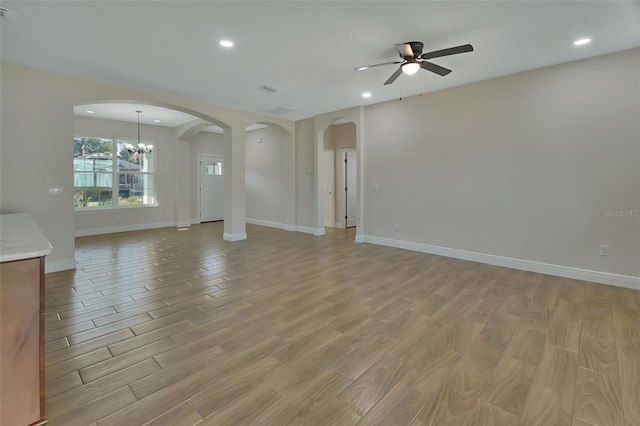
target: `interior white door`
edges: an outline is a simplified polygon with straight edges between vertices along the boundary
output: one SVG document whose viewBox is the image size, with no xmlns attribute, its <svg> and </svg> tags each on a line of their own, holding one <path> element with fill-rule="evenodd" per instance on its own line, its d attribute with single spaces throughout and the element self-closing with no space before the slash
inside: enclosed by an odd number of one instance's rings
<svg viewBox="0 0 640 426">
<path fill-rule="evenodd" d="M 199 184 L 200 200 L 199 204 L 200 210 L 200 222 L 218 221 L 224 219 L 224 191 L 223 168 L 223 157 L 199 156 L 199 167 L 200 171 L 199 178 Z"/>
<path fill-rule="evenodd" d="M 346 210 L 345 214 L 346 222 L 346 227 L 356 227 L 356 203 L 357 193 L 356 178 L 357 174 L 356 163 L 356 151 L 345 151 L 345 200 Z"/>
</svg>

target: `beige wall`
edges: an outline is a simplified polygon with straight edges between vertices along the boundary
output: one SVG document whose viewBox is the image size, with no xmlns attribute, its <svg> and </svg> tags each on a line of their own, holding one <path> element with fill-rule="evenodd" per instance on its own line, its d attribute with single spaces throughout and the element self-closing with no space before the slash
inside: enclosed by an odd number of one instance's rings
<svg viewBox="0 0 640 426">
<path fill-rule="evenodd" d="M 281 134 L 276 130 L 268 127 L 246 132 L 246 184 L 247 218 L 255 223 L 268 225 L 283 228 L 285 223 L 285 213 L 286 199 L 285 153 L 286 145 Z"/>
<path fill-rule="evenodd" d="M 547 264 L 635 277 L 640 277 L 640 217 L 606 217 L 606 210 L 640 210 L 640 48 L 618 53 L 508 76 L 415 97 L 365 107 L 364 118 L 364 233 L 381 242 L 403 241 L 421 244 L 427 251 L 440 248 L 486 255 L 481 260 L 494 256 Z M 610 244 L 611 255 L 605 258 L 598 253 L 600 244 Z M 400 223 L 400 231 L 394 231 L 394 223 Z M 374 183 L 379 184 L 379 191 L 371 190 Z"/>
</svg>

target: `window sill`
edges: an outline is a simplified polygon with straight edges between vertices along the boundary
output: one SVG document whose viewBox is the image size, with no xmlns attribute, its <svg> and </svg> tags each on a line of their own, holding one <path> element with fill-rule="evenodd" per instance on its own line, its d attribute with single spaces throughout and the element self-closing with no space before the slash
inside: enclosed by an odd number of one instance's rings
<svg viewBox="0 0 640 426">
<path fill-rule="evenodd" d="M 128 210 L 149 209 L 157 208 L 159 206 L 156 204 L 152 205 L 148 205 L 128 206 L 106 207 L 82 208 L 74 208 L 74 214 L 82 214 L 105 213 L 110 213 L 120 211 Z"/>
</svg>

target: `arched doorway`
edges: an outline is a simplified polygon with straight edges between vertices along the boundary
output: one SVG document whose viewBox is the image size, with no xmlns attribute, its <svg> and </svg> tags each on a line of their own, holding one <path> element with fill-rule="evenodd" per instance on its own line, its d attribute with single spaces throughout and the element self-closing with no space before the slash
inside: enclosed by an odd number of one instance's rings
<svg viewBox="0 0 640 426">
<path fill-rule="evenodd" d="M 356 150 L 356 128 L 355 123 L 342 120 L 338 120 L 324 130 L 324 144 L 322 168 L 322 186 L 324 201 L 324 225 L 333 228 L 348 228 L 356 226 L 357 173 Z"/>
<path fill-rule="evenodd" d="M 341 176 L 344 169 L 344 151 L 352 151 L 350 155 L 355 161 L 355 181 L 356 193 L 352 200 L 355 205 L 355 216 L 353 220 L 356 229 L 355 240 L 359 242 L 363 241 L 361 225 L 362 221 L 362 199 L 361 194 L 363 172 L 362 167 L 360 142 L 361 138 L 360 121 L 361 110 L 355 109 L 342 111 L 341 113 L 316 117 L 314 125 L 316 132 L 316 168 L 317 172 L 316 187 L 316 226 L 315 235 L 323 235 L 325 231 L 325 223 L 326 210 L 325 205 L 326 201 L 325 187 L 331 180 L 329 175 L 330 170 L 326 165 L 329 160 L 325 148 L 325 141 L 331 140 L 332 126 L 349 125 L 351 135 L 355 130 L 355 153 L 352 147 L 335 149 L 335 145 L 329 145 L 327 151 L 333 152 L 335 189 L 334 192 L 336 200 L 333 207 L 336 213 L 334 221 L 334 226 L 338 225 L 342 227 L 347 226 L 348 213 L 343 216 L 344 207 L 347 203 L 343 178 L 337 179 L 335 176 Z M 344 195 L 344 204 L 337 202 Z M 340 219 L 344 220 L 340 224 Z"/>
<path fill-rule="evenodd" d="M 115 169 L 105 171 L 114 173 L 111 181 L 102 181 L 112 185 L 111 195 L 111 209 L 101 209 L 99 214 L 76 214 L 76 235 L 88 235 L 92 233 L 107 233 L 167 226 L 185 227 L 193 223 L 193 204 L 190 155 L 191 140 L 204 128 L 217 124 L 223 133 L 230 127 L 225 123 L 202 113 L 172 105 L 125 100 L 105 100 L 79 104 L 74 107 L 74 133 L 111 138 L 113 144 L 122 145 L 125 141 L 137 146 L 137 139 L 154 144 L 152 153 L 136 153 L 132 155 L 147 156 L 148 163 L 154 166 L 145 170 L 133 170 L 136 162 L 124 157 L 125 151 L 117 148 L 110 156 L 104 155 L 105 164 L 112 158 Z M 154 193 L 154 201 L 141 205 L 119 205 L 129 198 L 126 192 L 137 174 L 142 176 L 142 172 L 147 172 L 140 181 L 144 181 L 143 190 Z M 123 164 L 132 165 L 126 170 L 120 170 Z"/>
</svg>

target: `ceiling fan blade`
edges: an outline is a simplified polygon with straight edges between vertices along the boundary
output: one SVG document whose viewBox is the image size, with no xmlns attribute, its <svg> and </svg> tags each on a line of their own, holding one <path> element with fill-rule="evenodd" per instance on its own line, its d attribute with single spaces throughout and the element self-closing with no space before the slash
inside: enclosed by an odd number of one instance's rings
<svg viewBox="0 0 640 426">
<path fill-rule="evenodd" d="M 388 85 L 394 82 L 402 73 L 402 68 L 400 67 L 385 81 L 384 85 Z"/>
<path fill-rule="evenodd" d="M 353 69 L 356 71 L 361 71 L 370 68 L 387 65 L 394 64 L 399 64 L 403 62 L 404 61 L 395 61 L 393 62 L 388 62 L 370 65 L 360 67 Z"/>
<path fill-rule="evenodd" d="M 414 57 L 414 54 L 411 45 L 408 43 L 404 43 L 400 44 L 395 45 L 399 53 L 400 57 L 405 58 Z"/>
<path fill-rule="evenodd" d="M 451 70 L 435 64 L 425 61 L 424 61 L 420 63 L 421 68 L 435 73 L 441 76 L 444 76 L 452 72 Z"/>
<path fill-rule="evenodd" d="M 465 45 L 462 45 L 436 51 L 425 53 L 420 56 L 420 59 L 430 59 L 457 54 L 469 52 L 473 51 L 473 47 L 470 43 Z"/>
</svg>

